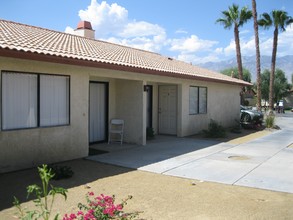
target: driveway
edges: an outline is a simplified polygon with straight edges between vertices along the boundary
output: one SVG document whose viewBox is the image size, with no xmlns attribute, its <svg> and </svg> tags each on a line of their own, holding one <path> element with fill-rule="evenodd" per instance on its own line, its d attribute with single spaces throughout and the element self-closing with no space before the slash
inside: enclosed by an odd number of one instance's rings
<svg viewBox="0 0 293 220">
<path fill-rule="evenodd" d="M 160 137 L 154 141 L 150 141 L 146 146 L 132 147 L 126 149 L 116 146 L 118 150 L 108 153 L 89 157 L 88 159 L 105 163 L 122 166 L 130 168 L 173 176 L 234 185 L 244 186 L 277 191 L 293 193 L 293 149 L 292 145 L 293 141 L 293 113 L 287 113 L 276 118 L 276 124 L 282 128 L 268 135 L 243 144 L 237 144 L 219 143 L 215 141 L 207 140 L 201 140 L 190 138 Z"/>
</svg>

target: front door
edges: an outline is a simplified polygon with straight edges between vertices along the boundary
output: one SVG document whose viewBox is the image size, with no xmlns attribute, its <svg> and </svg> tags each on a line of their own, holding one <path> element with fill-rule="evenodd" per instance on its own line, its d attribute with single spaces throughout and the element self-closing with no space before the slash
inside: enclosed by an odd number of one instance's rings
<svg viewBox="0 0 293 220">
<path fill-rule="evenodd" d="M 167 85 L 169 86 L 159 86 L 159 133 L 161 134 L 165 134 L 176 135 L 177 133 L 177 106 L 176 108 L 177 100 L 177 87 L 175 86 L 171 86 Z"/>
<path fill-rule="evenodd" d="M 108 108 L 107 110 L 108 102 L 108 83 L 90 82 L 89 101 L 89 142 L 92 143 L 99 142 L 103 142 L 107 140 L 107 129 Z"/>
</svg>

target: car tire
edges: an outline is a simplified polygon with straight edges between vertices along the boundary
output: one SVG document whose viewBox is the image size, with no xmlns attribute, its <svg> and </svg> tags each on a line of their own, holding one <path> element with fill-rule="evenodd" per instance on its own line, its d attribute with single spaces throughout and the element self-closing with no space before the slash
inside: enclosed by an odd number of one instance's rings
<svg viewBox="0 0 293 220">
<path fill-rule="evenodd" d="M 251 116 L 247 113 L 243 113 L 241 116 L 241 122 L 242 122 L 246 124 L 250 123 L 251 121 Z"/>
<path fill-rule="evenodd" d="M 242 113 L 241 118 L 241 124 L 243 128 L 247 129 L 251 127 L 251 116 L 247 113 Z"/>
</svg>

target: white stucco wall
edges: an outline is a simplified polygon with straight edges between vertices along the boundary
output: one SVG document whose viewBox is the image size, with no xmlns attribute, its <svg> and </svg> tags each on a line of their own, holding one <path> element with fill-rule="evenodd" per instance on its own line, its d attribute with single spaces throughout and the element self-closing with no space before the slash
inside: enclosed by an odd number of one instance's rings
<svg viewBox="0 0 293 220">
<path fill-rule="evenodd" d="M 116 114 L 118 118 L 124 119 L 125 123 L 125 132 L 124 130 L 125 137 L 125 141 L 131 143 L 135 143 L 144 144 L 145 134 L 145 123 L 143 115 L 145 111 L 145 105 L 143 101 L 145 99 L 143 91 L 143 81 L 120 80 L 116 80 L 116 90 L 120 92 L 116 92 Z"/>
<path fill-rule="evenodd" d="M 20 130 L 0 131 L 0 172 L 4 172 L 31 167 L 39 165 L 43 163 L 50 163 L 78 158 L 88 155 L 88 94 L 89 76 L 85 72 L 83 75 L 79 68 L 69 66 L 46 63 L 4 58 L 0 57 L 0 70 L 41 73 L 58 74 L 66 75 L 70 76 L 70 125 L 65 126 L 42 128 L 37 128 Z"/>
<path fill-rule="evenodd" d="M 229 126 L 236 122 L 233 121 L 239 118 L 239 86 L 193 80 L 175 78 L 152 75 L 110 70 L 95 68 L 74 66 L 0 57 L 0 70 L 31 72 L 49 74 L 60 74 L 70 76 L 70 125 L 66 126 L 8 131 L 0 131 L 0 148 L 1 152 L 0 157 L 0 173 L 35 166 L 44 163 L 50 163 L 84 157 L 88 155 L 88 127 L 89 85 L 90 81 L 109 82 L 109 116 L 108 121 L 112 118 L 123 118 L 125 121 L 125 141 L 130 143 L 145 144 L 146 138 L 146 94 L 143 90 L 143 85 L 153 85 L 153 126 L 155 133 L 158 133 L 159 122 L 158 109 L 159 96 L 158 89 L 159 85 L 176 85 L 177 89 L 177 136 L 181 137 L 195 134 L 206 128 L 210 120 L 213 119 L 219 122 L 224 126 Z M 200 86 L 207 87 L 208 91 L 208 99 L 207 114 L 189 115 L 189 86 Z"/>
<path fill-rule="evenodd" d="M 146 133 L 144 128 L 145 107 L 144 105 L 146 97 L 143 91 L 144 80 L 138 80 L 137 74 L 93 68 L 50 63 L 0 57 L 0 70 L 47 74 L 58 74 L 70 76 L 70 125 L 54 127 L 13 130 L 9 131 L 0 131 L 0 148 L 1 152 L 0 157 L 0 173 L 5 172 L 32 167 L 45 163 L 51 163 L 80 158 L 88 155 L 89 144 L 88 141 L 88 129 L 89 81 L 109 82 L 109 116 L 108 121 L 112 118 L 121 118 L 125 119 L 125 141 L 131 143 L 145 144 L 145 137 Z M 0 92 L 2 90 L 0 81 Z"/>
<path fill-rule="evenodd" d="M 209 98 L 208 104 L 209 108 L 209 116 L 210 118 L 219 122 L 224 126 L 228 126 L 235 125 L 235 120 L 239 121 L 240 115 L 240 92 L 241 90 L 239 86 L 228 85 L 222 84 L 215 84 L 215 83 L 210 85 L 209 90 L 210 95 Z"/>
<path fill-rule="evenodd" d="M 216 121 L 225 127 L 229 127 L 235 125 L 235 120 L 239 120 L 240 110 L 240 98 L 239 94 L 240 90 L 240 86 L 234 85 L 230 85 L 219 83 L 208 82 L 193 80 L 181 80 L 169 78 L 170 79 L 163 81 L 157 78 L 156 80 L 160 81 L 158 83 L 152 82 L 148 82 L 149 85 L 153 85 L 153 125 L 155 133 L 158 133 L 158 94 L 158 85 L 177 85 L 178 100 L 177 107 L 177 136 L 182 137 L 192 135 L 200 132 L 204 129 L 207 129 L 209 121 L 212 119 Z M 189 87 L 191 86 L 207 87 L 207 113 L 205 114 L 189 115 Z"/>
<path fill-rule="evenodd" d="M 240 95 L 239 97 L 240 88 L 239 86 L 222 84 L 216 83 L 195 81 L 191 83 L 184 83 L 182 86 L 182 106 L 180 103 L 179 107 L 182 109 L 182 114 L 180 120 L 182 120 L 182 129 L 178 136 L 187 136 L 192 135 L 198 133 L 207 128 L 211 118 L 225 127 L 229 127 L 235 125 L 235 120 L 239 120 L 240 110 Z M 189 86 L 194 86 L 207 87 L 207 113 L 203 114 L 189 115 Z"/>
</svg>

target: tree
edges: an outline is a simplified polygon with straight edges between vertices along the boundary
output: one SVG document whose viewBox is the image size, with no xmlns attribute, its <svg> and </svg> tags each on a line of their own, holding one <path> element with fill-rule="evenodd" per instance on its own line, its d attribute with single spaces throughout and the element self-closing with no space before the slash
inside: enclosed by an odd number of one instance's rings
<svg viewBox="0 0 293 220">
<path fill-rule="evenodd" d="M 234 68 L 228 68 L 220 71 L 222 74 L 236 78 L 239 78 L 238 68 L 236 67 L 232 67 Z M 251 74 L 248 69 L 244 68 L 243 69 L 243 80 L 247 82 L 251 82 Z M 251 91 L 252 90 L 252 86 L 246 86 L 244 87 L 243 88 L 243 92 L 247 91 Z M 243 95 L 243 102 L 240 104 L 245 105 L 244 94 Z"/>
<path fill-rule="evenodd" d="M 267 13 L 262 13 L 261 18 L 258 22 L 260 26 L 265 27 L 263 28 L 268 29 L 273 26 L 274 28 L 273 46 L 271 62 L 271 67 L 269 89 L 269 108 L 271 112 L 273 110 L 274 98 L 274 86 L 276 59 L 277 54 L 278 38 L 279 30 L 282 31 L 286 31 L 286 26 L 291 25 L 289 24 L 293 23 L 293 18 L 290 16 L 288 16 L 287 12 L 280 10 L 272 10 L 271 15 Z"/>
<path fill-rule="evenodd" d="M 267 69 L 265 69 L 261 75 L 261 82 L 262 80 L 261 89 L 262 99 L 266 101 L 270 100 L 269 99 L 269 91 L 270 75 L 270 71 Z"/>
<path fill-rule="evenodd" d="M 291 74 L 291 79 L 290 86 L 289 90 L 293 90 L 293 74 Z"/>
<path fill-rule="evenodd" d="M 277 68 L 275 72 L 274 90 L 274 95 L 275 95 L 273 100 L 276 102 L 282 99 L 283 99 L 286 94 L 289 89 L 290 91 L 290 84 L 289 84 L 284 72 L 284 71 L 281 70 Z"/>
<path fill-rule="evenodd" d="M 259 41 L 258 26 L 257 17 L 256 0 L 252 0 L 252 12 L 254 23 L 255 42 L 256 52 L 256 66 L 257 80 L 256 84 L 257 90 L 257 107 L 259 111 L 261 108 L 261 74 L 260 57 Z"/>
<path fill-rule="evenodd" d="M 232 26 L 234 26 L 234 36 L 236 49 L 237 65 L 238 65 L 239 79 L 243 80 L 242 62 L 241 55 L 240 42 L 239 31 L 239 27 L 241 27 L 252 17 L 252 13 L 247 7 L 243 7 L 239 12 L 239 6 L 234 4 L 231 6 L 229 6 L 229 10 L 226 11 L 222 11 L 222 13 L 223 17 L 216 20 L 216 22 L 221 24 L 224 25 L 225 30 L 226 29 L 231 29 Z"/>
<path fill-rule="evenodd" d="M 274 86 L 273 84 L 274 93 L 273 102 L 275 103 L 281 99 L 286 95 L 286 93 L 290 88 L 290 84 L 289 84 L 284 72 L 285 71 L 279 70 L 281 69 L 276 69 L 274 76 L 275 74 Z M 261 87 L 262 98 L 267 101 L 268 99 L 269 101 L 270 88 L 270 84 L 269 86 L 270 81 L 270 77 L 271 75 L 270 71 L 266 69 L 261 75 L 262 84 Z"/>
<path fill-rule="evenodd" d="M 234 68 L 228 68 L 220 71 L 222 74 L 236 78 L 239 78 L 238 68 L 236 67 L 232 67 Z M 251 74 L 248 69 L 244 68 L 243 69 L 243 80 L 247 82 L 251 82 Z"/>
</svg>

